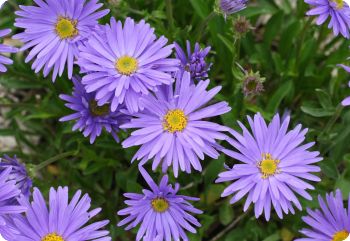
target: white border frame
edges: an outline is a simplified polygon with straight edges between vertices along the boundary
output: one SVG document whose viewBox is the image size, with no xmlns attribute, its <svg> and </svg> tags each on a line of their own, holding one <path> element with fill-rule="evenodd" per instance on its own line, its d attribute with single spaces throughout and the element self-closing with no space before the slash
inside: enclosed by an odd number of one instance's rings
<svg viewBox="0 0 350 241">
<path fill-rule="evenodd" d="M 1 8 L 3 4 L 4 4 L 6 0 L 0 0 L 0 8 Z M 0 241 L 3 241 L 3 238 L 2 240 L 0 235 Z"/>
</svg>

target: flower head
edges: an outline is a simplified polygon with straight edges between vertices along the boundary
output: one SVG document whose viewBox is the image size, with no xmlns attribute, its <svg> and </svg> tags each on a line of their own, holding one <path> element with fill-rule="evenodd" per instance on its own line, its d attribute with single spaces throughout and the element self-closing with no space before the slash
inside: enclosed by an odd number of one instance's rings
<svg viewBox="0 0 350 241">
<path fill-rule="evenodd" d="M 233 26 L 234 34 L 236 38 L 240 38 L 250 31 L 252 28 L 250 21 L 245 17 L 240 16 L 233 21 Z"/>
<path fill-rule="evenodd" d="M 120 129 L 120 125 L 128 121 L 129 117 L 125 114 L 121 113 L 119 108 L 113 112 L 110 109 L 109 104 L 105 104 L 100 107 L 96 101 L 94 93 L 87 93 L 84 87 L 81 83 L 79 78 L 73 77 L 73 81 L 74 85 L 73 92 L 72 96 L 66 95 L 60 95 L 61 99 L 67 102 L 65 106 L 76 112 L 66 116 L 60 119 L 61 122 L 67 121 L 76 120 L 76 123 L 73 127 L 73 131 L 78 130 L 82 132 L 85 137 L 90 136 L 90 143 L 93 143 L 97 137 L 101 135 L 103 129 L 110 133 L 117 142 L 119 142 L 119 139 L 117 135 Z"/>
<path fill-rule="evenodd" d="M 319 25 L 323 24 L 330 16 L 330 20 L 328 28 L 333 28 L 333 32 L 336 37 L 340 33 L 346 38 L 350 37 L 349 31 L 350 25 L 350 9 L 348 4 L 343 0 L 303 0 L 308 4 L 314 7 L 305 14 L 310 15 L 308 16 L 319 15 L 315 24 Z"/>
<path fill-rule="evenodd" d="M 217 150 L 221 148 L 215 140 L 224 140 L 227 136 L 221 132 L 229 130 L 227 127 L 203 119 L 221 115 L 227 112 L 231 109 L 225 101 L 210 105 L 206 104 L 221 90 L 220 85 L 209 91 L 205 91 L 209 84 L 209 80 L 201 81 L 196 85 L 191 84 L 190 74 L 185 72 L 183 78 L 176 80 L 181 82 L 177 86 L 174 92 L 172 86 L 165 86 L 153 95 L 145 96 L 142 100 L 145 107 L 143 111 L 135 114 L 133 119 L 128 123 L 121 126 L 123 128 L 133 128 L 138 129 L 131 133 L 131 136 L 122 143 L 124 148 L 141 145 L 133 159 L 142 160 L 142 164 L 153 158 L 153 169 L 154 171 L 161 162 L 164 173 L 171 164 L 177 178 L 179 166 L 182 171 L 191 172 L 191 165 L 196 170 L 201 171 L 202 167 L 199 159 L 203 160 L 206 154 L 214 159 L 218 158 L 219 154 Z"/>
<path fill-rule="evenodd" d="M 350 233 L 350 195 L 349 197 L 348 210 L 344 207 L 342 195 L 340 190 L 337 190 L 335 194 L 331 193 L 326 195 L 326 201 L 319 195 L 318 199 L 321 209 L 314 210 L 308 209 L 308 216 L 303 217 L 303 221 L 311 228 L 303 229 L 300 232 L 308 238 L 301 238 L 294 241 L 306 241 L 304 240 L 313 241 L 325 240 L 334 241 L 342 241 L 346 240 Z"/>
<path fill-rule="evenodd" d="M 108 14 L 109 10 L 96 11 L 103 6 L 96 0 L 62 0 L 58 1 L 46 0 L 35 0 L 38 6 L 20 6 L 21 10 L 16 12 L 17 16 L 15 26 L 26 29 L 23 33 L 17 34 L 13 38 L 18 39 L 25 43 L 21 50 L 31 49 L 25 61 L 28 62 L 35 58 L 32 67 L 38 73 L 42 68 L 45 77 L 53 70 L 52 78 L 53 82 L 59 74 L 61 77 L 66 65 L 68 70 L 68 77 L 71 78 L 73 73 L 73 63 L 78 54 L 78 47 L 91 33 L 100 18 Z"/>
<path fill-rule="evenodd" d="M 190 72 L 192 80 L 193 79 L 199 80 L 208 77 L 208 71 L 209 71 L 212 64 L 210 63 L 208 64 L 205 59 L 210 51 L 211 47 L 206 47 L 205 49 L 201 49 L 199 43 L 196 43 L 194 47 L 193 54 L 191 50 L 191 45 L 189 41 L 186 41 L 187 55 L 180 46 L 176 43 L 175 42 L 176 58 L 181 61 L 180 76 L 182 76 L 184 71 Z"/>
<path fill-rule="evenodd" d="M 225 17 L 232 14 L 240 11 L 246 8 L 246 3 L 247 5 L 248 0 L 218 0 L 219 2 L 219 7 L 221 11 L 224 15 Z"/>
<path fill-rule="evenodd" d="M 11 172 L 8 179 L 16 181 L 17 186 L 25 197 L 29 198 L 30 194 L 30 190 L 32 186 L 32 181 L 30 177 L 29 177 L 25 166 L 17 160 L 16 156 L 12 157 L 11 159 L 8 155 L 4 155 L 4 157 L 0 159 L 0 171 L 2 171 L 10 167 L 11 167 Z"/>
<path fill-rule="evenodd" d="M 36 188 L 34 188 L 33 196 L 33 200 L 31 203 L 26 199 L 22 198 L 18 201 L 28 209 L 25 216 L 15 216 L 14 219 L 15 228 L 17 233 L 14 240 L 39 241 L 66 241 L 77 240 L 86 241 L 91 240 L 108 241 L 112 239 L 108 236 L 110 232 L 100 229 L 106 226 L 110 222 L 106 220 L 93 223 L 87 225 L 88 222 L 102 210 L 99 208 L 89 211 L 91 204 L 91 198 L 86 194 L 81 198 L 81 191 L 77 191 L 69 203 L 68 194 L 68 187 L 60 187 L 56 190 L 53 188 L 50 189 L 48 208 L 42 193 Z"/>
<path fill-rule="evenodd" d="M 7 238 L 11 237 L 13 230 L 9 230 L 8 224 L 9 222 L 9 215 L 21 213 L 27 210 L 25 206 L 13 202 L 13 199 L 16 199 L 20 197 L 21 192 L 16 185 L 16 181 L 12 180 L 11 176 L 12 168 L 8 167 L 0 171 L 0 228 L 0 234 Z"/>
<path fill-rule="evenodd" d="M 158 186 L 148 174 L 143 167 L 140 167 L 141 174 L 148 184 L 151 190 L 144 189 L 143 194 L 129 193 L 125 193 L 124 196 L 129 199 L 124 202 L 128 205 L 128 207 L 118 212 L 118 215 L 127 217 L 118 223 L 118 226 L 129 224 L 125 229 L 128 230 L 133 228 L 140 224 L 136 239 L 138 241 L 142 239 L 145 241 L 181 240 L 188 240 L 185 230 L 195 234 L 197 232 L 193 226 L 199 227 L 202 225 L 189 213 L 200 214 L 203 212 L 190 205 L 189 201 L 198 201 L 198 198 L 191 197 L 177 194 L 180 187 L 177 182 L 174 187 L 168 183 L 168 176 L 164 175 Z"/>
<path fill-rule="evenodd" d="M 107 38 L 102 38 L 99 34 L 95 34 L 80 48 L 81 52 L 80 56 L 77 62 L 85 75 L 82 81 L 88 93 L 92 92 L 96 92 L 96 99 L 99 105 L 103 105 L 109 102 L 112 111 L 116 110 L 124 102 L 129 112 L 137 112 L 140 108 L 139 98 L 143 95 L 147 95 L 152 91 L 156 90 L 157 86 L 164 84 L 167 85 L 171 84 L 174 80 L 171 73 L 178 70 L 179 60 L 168 58 L 172 53 L 173 45 L 167 45 L 167 39 L 162 36 L 158 40 L 154 33 L 154 29 L 143 20 L 137 24 L 131 18 L 127 18 L 123 27 L 121 22 L 111 18 L 110 25 L 104 26 L 104 34 Z"/>
<path fill-rule="evenodd" d="M 246 97 L 251 96 L 256 96 L 262 93 L 264 90 L 263 82 L 265 81 L 265 78 L 261 77 L 259 72 L 253 73 L 255 72 L 250 71 L 245 74 L 243 81 L 243 92 Z"/>
<path fill-rule="evenodd" d="M 222 194 L 223 197 L 233 195 L 231 202 L 232 204 L 240 200 L 243 196 L 248 195 L 244 207 L 245 212 L 252 202 L 255 207 L 255 216 L 258 218 L 264 211 L 266 220 L 270 220 L 271 202 L 279 218 L 283 218 L 283 213 L 294 213 L 293 203 L 300 211 L 302 207 L 295 193 L 307 199 L 312 199 L 306 190 L 315 188 L 302 179 L 313 181 L 319 181 L 321 179 L 309 172 L 319 172 L 320 168 L 313 164 L 322 160 L 319 156 L 319 152 L 311 152 L 307 150 L 315 144 L 313 143 L 301 144 L 304 140 L 307 129 L 302 130 L 301 124 L 289 132 L 288 129 L 290 118 L 288 115 L 282 122 L 278 114 L 274 116 L 272 121 L 268 126 L 260 114 L 255 114 L 254 119 L 247 117 L 252 131 L 252 135 L 249 131 L 240 121 L 239 124 L 243 131 L 243 135 L 231 130 L 234 139 L 228 140 L 236 150 L 223 150 L 224 153 L 240 162 L 227 171 L 220 174 L 217 182 L 233 181 L 233 183 L 226 188 Z"/>
<path fill-rule="evenodd" d="M 11 64 L 14 62 L 9 58 L 1 55 L 1 54 L 8 53 L 15 53 L 19 50 L 18 49 L 10 46 L 5 45 L 0 43 L 0 68 L 0 72 L 6 72 L 7 70 L 8 69 L 4 66 L 7 65 Z M 11 31 L 10 29 L 6 29 L 4 30 L 0 30 L 0 39 L 5 36 L 9 34 Z"/>
</svg>

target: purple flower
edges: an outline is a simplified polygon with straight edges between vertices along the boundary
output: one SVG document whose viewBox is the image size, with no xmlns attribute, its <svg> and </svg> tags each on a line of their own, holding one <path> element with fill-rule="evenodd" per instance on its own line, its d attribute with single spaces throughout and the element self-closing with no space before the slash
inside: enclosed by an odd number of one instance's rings
<svg viewBox="0 0 350 241">
<path fill-rule="evenodd" d="M 11 180 L 17 181 L 16 182 L 17 187 L 21 190 L 21 195 L 22 193 L 25 197 L 29 198 L 30 194 L 30 190 L 32 186 L 32 181 L 30 177 L 29 177 L 25 166 L 17 160 L 16 156 L 12 157 L 11 159 L 8 155 L 4 155 L 4 157 L 0 159 L 0 171 L 2 171 L 10 167 L 12 168 L 9 177 L 10 181 Z"/>
<path fill-rule="evenodd" d="M 14 217 L 14 222 L 17 233 L 14 239 L 8 241 L 71 241 L 75 240 L 84 241 L 92 240 L 105 241 L 110 241 L 109 232 L 101 229 L 110 222 L 106 220 L 92 223 L 89 221 L 101 211 L 100 207 L 89 212 L 91 205 L 91 198 L 86 194 L 81 198 L 81 191 L 77 191 L 70 202 L 68 196 L 68 187 L 59 187 L 57 191 L 53 188 L 50 189 L 49 210 L 40 191 L 34 187 L 33 200 L 31 203 L 27 200 L 23 198 L 19 199 L 20 203 L 29 209 L 24 217 L 22 215 Z"/>
<path fill-rule="evenodd" d="M 10 167 L 5 169 L 0 172 L 0 234 L 7 238 L 11 236 L 12 232 L 7 225 L 9 221 L 8 220 L 9 216 L 14 214 L 21 213 L 27 210 L 25 206 L 13 203 L 13 199 L 18 199 L 21 192 L 16 185 L 16 180 L 11 180 L 10 175 L 11 177 L 12 168 Z"/>
<path fill-rule="evenodd" d="M 242 10 L 246 8 L 246 3 L 247 5 L 248 0 L 219 0 L 219 6 L 222 12 L 224 13 L 225 17 L 232 14 Z"/>
<path fill-rule="evenodd" d="M 303 217 L 303 221 L 311 228 L 303 229 L 300 232 L 308 238 L 301 238 L 294 241 L 341 241 L 345 240 L 349 236 L 350 230 L 350 195 L 348 201 L 348 210 L 344 207 L 342 195 L 340 190 L 337 190 L 335 195 L 332 193 L 326 195 L 326 200 L 323 200 L 321 196 L 318 197 L 319 202 L 321 209 L 314 210 L 308 209 L 308 216 Z"/>
<path fill-rule="evenodd" d="M 7 65 L 9 65 L 13 63 L 13 61 L 9 58 L 1 55 L 1 54 L 6 53 L 15 53 L 19 50 L 18 49 L 13 47 L 2 44 L 0 44 L 0 72 L 6 72 L 7 70 L 8 69 L 4 66 Z M 10 29 L 6 29 L 4 30 L 0 30 L 0 39 L 5 36 L 9 34 L 11 31 Z"/>
<path fill-rule="evenodd" d="M 305 14 L 310 15 L 308 16 L 319 15 L 315 24 L 319 25 L 323 24 L 330 16 L 330 21 L 327 28 L 333 28 L 333 32 L 336 37 L 340 33 L 346 38 L 350 37 L 349 33 L 350 23 L 350 9 L 347 3 L 343 0 L 303 0 L 310 5 L 314 7 Z"/>
<path fill-rule="evenodd" d="M 17 34 L 13 38 L 18 39 L 25 43 L 21 50 L 32 48 L 25 61 L 28 62 L 35 58 L 32 67 L 37 74 L 42 68 L 45 77 L 53 70 L 52 80 L 55 81 L 57 74 L 61 77 L 66 65 L 68 70 L 68 77 L 71 78 L 73 73 L 73 65 L 74 59 L 78 54 L 78 45 L 89 36 L 100 18 L 108 14 L 109 10 L 96 11 L 103 6 L 96 0 L 62 0 L 58 1 L 48 0 L 34 0 L 37 6 L 20 6 L 21 10 L 16 12 L 17 16 L 15 26 L 26 29 L 23 33 Z"/>
<path fill-rule="evenodd" d="M 277 113 L 271 122 L 268 126 L 260 114 L 256 114 L 253 119 L 248 116 L 248 121 L 252 131 L 252 135 L 249 131 L 242 123 L 238 122 L 243 131 L 243 135 L 231 130 L 234 139 L 228 140 L 236 150 L 222 150 L 226 154 L 242 163 L 233 165 L 233 168 L 220 174 L 216 182 L 234 181 L 222 192 L 222 197 L 233 195 L 229 203 L 233 204 L 247 195 L 247 197 L 244 207 L 245 212 L 252 203 L 255 205 L 255 215 L 257 219 L 264 211 L 266 220 L 270 220 L 271 202 L 277 214 L 282 220 L 283 212 L 287 214 L 290 212 L 294 214 L 293 203 L 300 211 L 302 207 L 295 193 L 305 198 L 311 200 L 312 198 L 306 190 L 309 189 L 314 190 L 313 186 L 302 179 L 319 182 L 320 178 L 309 172 L 319 172 L 321 169 L 313 164 L 322 160 L 319 156 L 319 152 L 311 152 L 307 150 L 316 143 L 309 143 L 301 145 L 304 140 L 307 129 L 302 130 L 300 124 L 290 131 L 288 129 L 290 118 L 289 116 L 282 121 Z"/>
<path fill-rule="evenodd" d="M 342 104 L 344 106 L 349 106 L 350 104 L 350 96 L 346 98 L 342 101 L 341 105 Z M 349 73 L 350 73 L 350 67 L 342 64 L 337 65 L 341 67 Z M 350 86 L 350 81 L 348 84 L 349 88 Z"/>
<path fill-rule="evenodd" d="M 85 137 L 90 136 L 90 142 L 91 144 L 95 141 L 96 137 L 100 136 L 104 128 L 108 133 L 110 133 L 117 142 L 119 142 L 119 139 L 117 135 L 120 129 L 120 125 L 126 122 L 130 119 L 127 115 L 121 113 L 119 107 L 115 112 L 110 111 L 109 103 L 99 107 L 96 101 L 94 93 L 87 93 L 84 87 L 81 83 L 79 78 L 73 77 L 73 81 L 74 85 L 72 96 L 62 94 L 60 97 L 63 100 L 67 102 L 65 106 L 76 112 L 60 119 L 61 122 L 75 120 L 77 121 L 73 127 L 73 131 L 78 130 L 82 132 Z"/>
<path fill-rule="evenodd" d="M 9 241 L 14 240 L 15 235 L 18 234 L 18 233 L 14 227 L 13 218 L 15 216 L 20 214 L 13 213 L 15 214 L 5 215 L 2 216 L 2 218 L 4 223 L 5 224 L 1 225 L 0 224 L 0 240 L 4 241 L 1 239 L 2 236 L 5 240 L 5 241 Z"/>
<path fill-rule="evenodd" d="M 211 47 L 206 47 L 205 49 L 201 49 L 199 44 L 197 43 L 196 42 L 195 46 L 192 54 L 191 47 L 191 46 L 189 41 L 186 41 L 187 55 L 180 46 L 176 43 L 174 43 L 176 52 L 175 54 L 177 59 L 181 60 L 180 76 L 182 76 L 184 71 L 190 72 L 192 80 L 193 79 L 199 80 L 208 77 L 208 71 L 209 71 L 212 64 L 207 64 L 205 60 L 206 57 L 210 51 Z"/>
<path fill-rule="evenodd" d="M 141 174 L 148 184 L 151 190 L 144 189 L 143 194 L 131 193 L 125 193 L 124 196 L 129 199 L 124 202 L 128 205 L 128 207 L 118 212 L 118 215 L 127 217 L 118 223 L 118 226 L 129 225 L 124 229 L 129 230 L 140 224 L 140 227 L 137 234 L 136 241 L 143 239 L 144 241 L 183 240 L 187 241 L 189 240 L 185 232 L 188 231 L 192 233 L 196 233 L 196 229 L 192 226 L 201 227 L 200 223 L 189 213 L 201 214 L 202 212 L 191 205 L 189 201 L 198 201 L 200 198 L 196 198 L 177 194 L 180 187 L 177 182 L 174 187 L 168 183 L 168 175 L 163 176 L 159 185 L 155 183 L 143 167 L 139 167 Z"/>
<path fill-rule="evenodd" d="M 196 85 L 191 84 L 189 72 L 185 72 L 183 78 L 176 80 L 181 82 L 173 91 L 172 86 L 165 86 L 153 95 L 145 96 L 142 100 L 145 107 L 143 111 L 134 114 L 135 117 L 128 123 L 121 126 L 123 128 L 137 128 L 131 134 L 131 136 L 122 143 L 124 148 L 142 145 L 133 158 L 132 161 L 136 159 L 144 163 L 154 158 L 152 169 L 155 170 L 161 162 L 164 173 L 172 164 L 175 177 L 177 177 L 179 166 L 182 171 L 191 172 L 191 165 L 196 171 L 201 171 L 202 167 L 199 159 L 204 160 L 205 154 L 216 160 L 219 155 L 217 149 L 221 148 L 215 140 L 224 140 L 227 136 L 221 131 L 228 131 L 227 127 L 203 119 L 221 115 L 231 110 L 227 102 L 221 102 L 207 106 L 208 102 L 221 90 L 220 85 L 209 91 L 205 91 L 209 84 L 209 80 L 201 81 Z"/>
<path fill-rule="evenodd" d="M 96 92 L 96 99 L 99 105 L 103 105 L 107 103 L 111 103 L 111 111 L 116 110 L 120 104 L 125 104 L 129 112 L 137 112 L 140 108 L 139 100 L 142 94 L 147 96 L 150 91 L 156 90 L 157 86 L 164 84 L 169 85 L 174 81 L 171 73 L 178 70 L 179 60 L 168 58 L 172 53 L 173 45 L 166 45 L 167 39 L 163 36 L 157 39 L 154 33 L 154 29 L 143 20 L 137 24 L 131 18 L 127 18 L 123 27 L 121 22 L 111 18 L 110 25 L 105 25 L 105 37 L 101 37 L 101 34 L 94 34 L 85 44 L 80 47 L 81 53 L 77 62 L 85 75 L 82 82 L 85 86 L 87 92 Z"/>
</svg>

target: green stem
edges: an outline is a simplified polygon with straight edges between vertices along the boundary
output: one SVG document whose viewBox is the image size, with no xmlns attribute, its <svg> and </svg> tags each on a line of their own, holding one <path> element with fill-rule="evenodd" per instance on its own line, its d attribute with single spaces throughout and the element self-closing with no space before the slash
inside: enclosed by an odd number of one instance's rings
<svg viewBox="0 0 350 241">
<path fill-rule="evenodd" d="M 236 39 L 234 43 L 236 46 L 236 60 L 238 61 L 240 58 L 241 41 L 240 39 Z M 233 62 L 235 62 L 234 60 Z"/>
<path fill-rule="evenodd" d="M 335 113 L 331 119 L 329 121 L 324 129 L 324 130 L 321 134 L 321 135 L 325 133 L 328 133 L 332 128 L 340 116 L 342 111 L 345 108 L 341 105 L 338 105 L 338 106 Z"/>
<path fill-rule="evenodd" d="M 43 162 L 42 162 L 35 167 L 35 171 L 38 171 L 43 168 L 59 160 L 67 157 L 76 155 L 78 151 L 77 150 L 75 151 L 71 151 L 65 152 L 48 159 Z"/>
<path fill-rule="evenodd" d="M 17 4 L 15 2 L 11 1 L 7 1 L 9 4 L 10 5 L 16 10 L 19 10 L 19 8 Z M 5 1 L 5 3 L 6 3 L 6 2 Z"/>
<path fill-rule="evenodd" d="M 308 19 L 304 25 L 304 26 L 300 35 L 300 40 L 297 47 L 297 51 L 296 66 L 299 66 L 299 63 L 301 52 L 305 37 L 305 35 L 308 30 L 309 29 L 312 22 L 313 21 L 312 18 L 308 18 Z"/>
<path fill-rule="evenodd" d="M 243 213 L 243 214 L 239 216 L 229 225 L 215 236 L 211 239 L 209 240 L 212 241 L 216 241 L 220 240 L 223 236 L 236 226 L 246 215 L 248 213 Z"/>
<path fill-rule="evenodd" d="M 207 26 L 209 22 L 212 18 L 216 16 L 216 11 L 215 13 L 214 11 L 210 13 L 203 21 L 199 27 L 198 37 L 197 38 L 197 42 L 201 42 L 200 41 L 204 32 L 207 32 L 203 30 L 207 27 Z"/>
<path fill-rule="evenodd" d="M 171 30 L 173 30 L 175 25 L 174 26 L 173 10 L 172 0 L 166 0 L 166 12 L 169 25 L 170 31 L 170 32 L 174 32 Z"/>
</svg>

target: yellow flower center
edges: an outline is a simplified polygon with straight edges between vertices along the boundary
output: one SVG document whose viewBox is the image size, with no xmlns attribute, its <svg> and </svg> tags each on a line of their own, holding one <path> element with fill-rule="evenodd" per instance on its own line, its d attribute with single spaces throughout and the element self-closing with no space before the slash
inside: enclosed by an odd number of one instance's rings
<svg viewBox="0 0 350 241">
<path fill-rule="evenodd" d="M 262 161 L 258 163 L 258 169 L 259 167 L 261 174 L 262 172 L 262 178 L 266 179 L 267 178 L 276 174 L 277 173 L 279 173 L 278 164 L 280 161 L 273 158 L 271 154 L 267 153 L 263 153 L 265 154 L 262 154 Z"/>
<path fill-rule="evenodd" d="M 51 233 L 47 235 L 40 240 L 42 241 L 65 241 L 63 238 L 55 233 Z"/>
<path fill-rule="evenodd" d="M 124 57 L 120 57 L 116 62 L 115 67 L 118 72 L 123 75 L 127 75 L 128 76 L 136 72 L 138 68 L 138 63 L 137 59 L 134 58 L 129 56 L 122 56 Z"/>
<path fill-rule="evenodd" d="M 348 232 L 345 230 L 341 231 L 340 231 L 334 234 L 332 241 L 343 241 L 349 236 L 349 232 Z"/>
<path fill-rule="evenodd" d="M 337 9 L 342 9 L 344 6 L 344 0 L 329 0 L 331 1 L 335 3 L 336 3 Z"/>
<path fill-rule="evenodd" d="M 155 211 L 160 213 L 164 212 L 169 209 L 169 204 L 167 200 L 163 198 L 156 198 L 154 199 L 153 199 L 151 203 L 154 210 Z"/>
<path fill-rule="evenodd" d="M 177 131 L 182 131 L 187 125 L 187 118 L 185 114 L 182 110 L 178 109 L 174 109 L 176 110 L 169 110 L 165 116 L 164 115 L 163 126 L 164 130 L 166 130 L 171 133 L 173 133 Z"/>
<path fill-rule="evenodd" d="M 56 32 L 61 39 L 73 38 L 74 37 L 77 35 L 78 35 L 78 31 L 76 27 L 77 23 L 77 20 L 72 20 L 68 18 L 60 17 L 59 18 L 55 26 L 55 28 Z"/>
<path fill-rule="evenodd" d="M 91 100 L 89 104 L 89 109 L 92 115 L 95 116 L 104 116 L 108 114 L 109 114 L 110 109 L 110 105 L 109 104 L 101 105 L 103 106 L 98 106 L 97 102 L 95 100 Z"/>
</svg>

